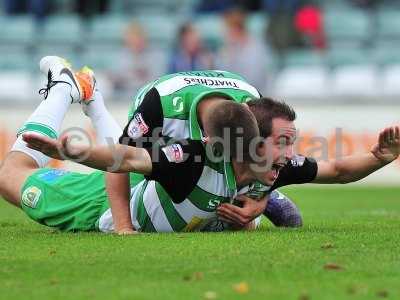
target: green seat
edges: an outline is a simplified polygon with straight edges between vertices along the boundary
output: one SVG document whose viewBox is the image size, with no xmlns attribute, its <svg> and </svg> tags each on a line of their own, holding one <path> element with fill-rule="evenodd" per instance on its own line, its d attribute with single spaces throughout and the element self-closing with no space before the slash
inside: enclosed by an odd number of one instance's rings
<svg viewBox="0 0 400 300">
<path fill-rule="evenodd" d="M 41 44 L 41 45 L 37 47 L 34 55 L 34 60 L 37 65 L 38 63 L 42 57 L 52 55 L 58 56 L 62 57 L 66 59 L 75 67 L 79 67 L 81 63 L 80 58 L 79 52 L 76 47 L 72 45 L 52 44 Z"/>
<path fill-rule="evenodd" d="M 26 16 L 16 17 L 12 17 L 0 16 L 0 44 L 7 44 L 11 43 L 16 44 L 27 44 L 33 42 L 35 30 L 35 26 L 34 21 L 32 17 Z"/>
<path fill-rule="evenodd" d="M 119 15 L 107 15 L 103 16 L 99 16 L 93 19 L 91 23 L 89 32 L 88 37 L 89 43 L 121 43 L 123 37 L 124 31 L 129 23 L 130 19 L 128 19 Z"/>
<path fill-rule="evenodd" d="M 212 14 L 208 14 L 204 15 L 200 15 L 195 19 L 194 24 L 199 31 L 202 38 L 209 47 L 213 48 L 217 48 L 222 42 L 224 38 L 224 25 L 221 16 Z"/>
<path fill-rule="evenodd" d="M 395 38 L 400 39 L 400 11 L 398 10 L 383 10 L 378 13 L 378 36 L 384 38 L 390 38 L 388 39 Z"/>
<path fill-rule="evenodd" d="M 32 70 L 34 66 L 34 63 L 31 56 L 24 51 L 14 51 L 10 52 L 6 50 L 1 50 L 0 53 L 0 70 L 5 71 L 10 71 L 19 70 L 28 71 L 28 72 Z"/>
<path fill-rule="evenodd" d="M 144 29 L 145 32 L 148 37 L 149 41 L 157 47 L 169 49 L 170 47 L 176 39 L 178 28 L 181 24 L 181 20 L 177 17 L 171 21 L 171 17 L 166 15 L 147 15 L 145 16 L 138 16 L 133 19 L 133 21 L 137 21 Z"/>
<path fill-rule="evenodd" d="M 75 43 L 73 44 L 85 43 L 85 40 L 83 39 L 84 35 L 83 27 L 81 21 L 78 16 L 72 15 L 62 15 L 58 16 L 53 16 L 48 18 L 43 25 L 42 31 L 40 34 L 40 40 L 45 43 L 59 43 L 68 44 Z"/>
<path fill-rule="evenodd" d="M 377 44 L 379 45 L 373 49 L 373 61 L 380 66 L 385 66 L 395 64 L 400 65 L 400 41 L 395 44 L 389 45 L 382 44 L 382 45 Z"/>
<path fill-rule="evenodd" d="M 269 20 L 267 15 L 262 13 L 256 13 L 254 14 L 249 15 L 247 23 L 247 27 L 250 33 L 255 37 L 259 39 L 264 39 L 266 30 Z"/>
<path fill-rule="evenodd" d="M 373 63 L 372 58 L 372 54 L 368 50 L 361 48 L 345 48 L 342 47 L 330 49 L 327 55 L 328 63 L 332 68 L 348 65 L 369 65 Z"/>
<path fill-rule="evenodd" d="M 371 38 L 371 21 L 367 14 L 360 10 L 350 10 L 346 11 L 342 11 L 326 12 L 325 17 L 325 30 L 329 41 L 332 41 L 333 44 L 338 44 L 341 42 L 350 42 L 356 44 L 361 44 L 367 41 Z"/>
<path fill-rule="evenodd" d="M 313 51 L 307 50 L 294 50 L 287 53 L 284 59 L 284 64 L 286 67 L 301 66 L 301 67 L 306 66 L 324 66 L 325 64 L 326 59 L 324 55 Z"/>
<path fill-rule="evenodd" d="M 86 65 L 96 70 L 111 70 L 119 62 L 121 53 L 121 47 L 96 47 L 92 46 L 83 53 L 82 54 L 80 59 L 82 65 Z"/>
</svg>

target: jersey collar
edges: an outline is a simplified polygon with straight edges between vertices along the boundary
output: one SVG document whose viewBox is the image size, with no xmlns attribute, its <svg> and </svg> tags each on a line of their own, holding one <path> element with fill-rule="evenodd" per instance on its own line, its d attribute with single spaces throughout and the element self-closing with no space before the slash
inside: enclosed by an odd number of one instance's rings
<svg viewBox="0 0 400 300">
<path fill-rule="evenodd" d="M 202 93 L 201 93 L 196 97 L 194 99 L 191 105 L 189 115 L 189 120 L 190 138 L 194 140 L 202 140 L 204 137 L 200 127 L 197 115 L 197 107 L 200 101 L 205 97 L 211 95 L 220 95 L 228 98 L 229 99 L 234 100 L 231 95 L 221 91 L 206 91 Z"/>
</svg>

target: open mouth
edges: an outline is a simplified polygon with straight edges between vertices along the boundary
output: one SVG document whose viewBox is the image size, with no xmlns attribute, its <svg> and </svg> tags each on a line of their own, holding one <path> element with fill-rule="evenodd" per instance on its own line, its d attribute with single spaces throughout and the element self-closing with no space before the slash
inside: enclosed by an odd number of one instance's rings
<svg viewBox="0 0 400 300">
<path fill-rule="evenodd" d="M 285 165 L 286 164 L 280 163 L 276 163 L 272 165 L 272 170 L 271 170 L 273 173 L 273 179 L 274 181 L 278 178 L 280 171 Z"/>
</svg>

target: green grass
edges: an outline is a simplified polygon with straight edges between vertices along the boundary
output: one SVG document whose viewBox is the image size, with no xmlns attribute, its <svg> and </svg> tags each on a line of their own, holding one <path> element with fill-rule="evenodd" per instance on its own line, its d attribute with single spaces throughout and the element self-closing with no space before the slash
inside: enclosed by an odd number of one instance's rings
<svg viewBox="0 0 400 300">
<path fill-rule="evenodd" d="M 291 189 L 285 190 L 299 205 L 303 213 L 306 226 L 296 230 L 274 228 L 266 222 L 259 231 L 247 233 L 183 234 L 144 234 L 130 237 L 96 234 L 63 234 L 33 223 L 20 211 L 4 203 L 0 202 L 0 299 L 221 299 L 400 299 L 400 188 L 334 187 Z M 249 289 L 248 293 L 240 294 L 231 287 L 239 282 L 247 282 Z M 323 268 L 327 264 L 338 266 L 338 270 Z"/>
</svg>

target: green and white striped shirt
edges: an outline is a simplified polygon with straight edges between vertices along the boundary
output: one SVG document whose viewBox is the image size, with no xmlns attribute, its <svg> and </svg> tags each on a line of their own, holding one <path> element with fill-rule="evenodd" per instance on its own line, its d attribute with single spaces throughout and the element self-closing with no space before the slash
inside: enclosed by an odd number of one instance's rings
<svg viewBox="0 0 400 300">
<path fill-rule="evenodd" d="M 138 146 L 138 140 L 151 137 L 155 130 L 159 129 L 156 137 L 166 137 L 181 139 L 201 140 L 203 136 L 197 117 L 197 105 L 205 97 L 212 95 L 219 95 L 242 104 L 251 99 L 260 97 L 257 89 L 250 85 L 240 75 L 224 71 L 200 71 L 198 72 L 185 72 L 164 76 L 142 88 L 135 98 L 129 114 L 129 121 L 120 140 L 121 143 L 127 143 L 133 146 Z M 173 199 L 173 192 L 167 192 L 160 182 L 153 180 L 147 180 L 137 174 L 131 175 L 131 214 L 134 226 L 142 231 L 151 232 L 191 231 L 204 229 L 217 230 L 221 224 L 216 221 L 216 208 L 220 203 L 229 202 L 237 195 L 236 182 L 232 166 L 230 162 L 213 163 L 206 158 L 203 163 L 201 174 L 193 188 L 180 203 Z M 254 185 L 243 189 L 239 193 L 246 193 L 257 194 L 261 197 L 270 189 L 261 185 Z M 145 141 L 139 146 L 149 148 L 153 145 Z M 172 170 L 169 176 L 174 177 L 176 173 Z M 210 228 L 210 224 L 216 224 L 214 228 Z M 178 183 L 175 189 L 180 189 Z"/>
</svg>

